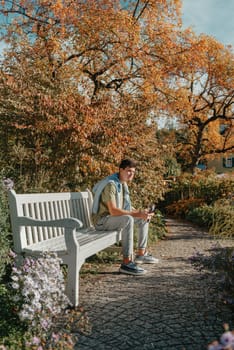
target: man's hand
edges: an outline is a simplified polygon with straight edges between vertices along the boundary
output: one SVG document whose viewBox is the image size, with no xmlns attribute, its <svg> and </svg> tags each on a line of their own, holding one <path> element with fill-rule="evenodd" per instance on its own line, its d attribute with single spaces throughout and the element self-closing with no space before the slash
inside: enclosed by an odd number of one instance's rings
<svg viewBox="0 0 234 350">
<path fill-rule="evenodd" d="M 139 216 L 136 216 L 144 220 L 149 222 L 154 214 L 154 212 L 150 212 L 146 209 L 142 210 L 139 210 L 138 213 Z"/>
<path fill-rule="evenodd" d="M 134 209 L 131 211 L 127 211 L 116 207 L 116 203 L 110 202 L 108 202 L 107 205 L 110 215 L 117 216 L 126 215 L 130 215 L 137 218 L 140 218 L 146 221 L 150 221 L 152 217 L 154 214 L 154 212 L 150 213 L 148 209 L 142 209 L 136 210 L 138 209 Z"/>
</svg>

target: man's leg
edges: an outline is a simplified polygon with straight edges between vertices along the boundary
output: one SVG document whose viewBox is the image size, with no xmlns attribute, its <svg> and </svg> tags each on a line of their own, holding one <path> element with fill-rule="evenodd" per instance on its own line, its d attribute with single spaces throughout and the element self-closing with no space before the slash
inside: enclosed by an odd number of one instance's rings
<svg viewBox="0 0 234 350">
<path fill-rule="evenodd" d="M 134 222 L 134 218 L 129 215 L 124 215 L 122 216 L 109 216 L 101 218 L 98 222 L 96 226 L 97 231 L 98 230 L 122 230 L 122 243 L 123 257 L 124 263 L 126 263 L 133 259 L 133 242 Z"/>
<path fill-rule="evenodd" d="M 108 216 L 103 218 L 99 220 L 96 226 L 96 230 L 118 230 L 122 229 L 122 242 L 123 258 L 123 262 L 120 267 L 119 271 L 123 273 L 138 276 L 145 275 L 146 271 L 138 266 L 132 261 L 133 257 L 133 248 L 134 220 L 132 216 L 128 215 L 121 216 Z"/>
<path fill-rule="evenodd" d="M 135 262 L 140 263 L 149 263 L 153 264 L 159 262 L 159 259 L 153 257 L 147 253 L 148 232 L 149 228 L 149 222 L 141 219 L 136 218 L 134 221 L 136 225 L 138 233 L 138 247 L 137 256 L 136 254 Z"/>
<path fill-rule="evenodd" d="M 146 221 L 142 219 L 136 218 L 135 217 L 134 222 L 137 228 L 138 242 L 138 251 L 142 251 L 142 255 L 145 253 L 147 245 L 148 240 L 148 236 L 149 222 Z"/>
</svg>

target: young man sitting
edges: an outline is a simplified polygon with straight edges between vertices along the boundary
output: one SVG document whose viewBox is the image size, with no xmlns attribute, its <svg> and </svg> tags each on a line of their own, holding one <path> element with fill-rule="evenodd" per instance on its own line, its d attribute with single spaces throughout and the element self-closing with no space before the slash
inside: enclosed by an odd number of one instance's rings
<svg viewBox="0 0 234 350">
<path fill-rule="evenodd" d="M 98 182 L 93 189 L 94 196 L 93 207 L 93 220 L 97 230 L 122 230 L 122 239 L 123 261 L 120 267 L 120 272 L 137 276 L 141 276 L 147 272 L 137 264 L 143 263 L 150 264 L 158 263 L 159 260 L 148 254 L 146 248 L 147 247 L 149 223 L 151 218 L 154 214 L 149 212 L 148 210 L 138 210 L 132 208 L 127 184 L 133 180 L 136 168 L 136 162 L 130 159 L 123 159 L 119 166 L 119 172 L 111 175 Z M 138 226 L 138 248 L 137 255 L 133 261 L 134 225 Z"/>
</svg>

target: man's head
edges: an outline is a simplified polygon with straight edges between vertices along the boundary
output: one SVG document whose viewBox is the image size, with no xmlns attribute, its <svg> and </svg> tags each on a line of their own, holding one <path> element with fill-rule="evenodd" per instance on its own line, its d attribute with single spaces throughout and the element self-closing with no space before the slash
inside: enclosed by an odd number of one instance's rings
<svg viewBox="0 0 234 350">
<path fill-rule="evenodd" d="M 123 159 L 120 164 L 119 166 L 119 170 L 121 167 L 121 169 L 125 169 L 126 167 L 135 168 L 137 167 L 137 162 L 131 159 Z"/>
<path fill-rule="evenodd" d="M 123 159 L 120 164 L 119 167 L 119 178 L 121 182 L 127 182 L 132 181 L 132 180 L 134 176 L 137 165 L 137 164 L 134 160 L 130 159 Z"/>
</svg>

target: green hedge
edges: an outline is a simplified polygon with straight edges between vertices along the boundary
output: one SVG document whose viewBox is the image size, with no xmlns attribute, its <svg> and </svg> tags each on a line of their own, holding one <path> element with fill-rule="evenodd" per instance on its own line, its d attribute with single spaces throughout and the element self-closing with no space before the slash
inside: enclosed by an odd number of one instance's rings
<svg viewBox="0 0 234 350">
<path fill-rule="evenodd" d="M 224 177 L 220 178 L 214 173 L 209 171 L 205 171 L 197 174 L 191 174 L 185 173 L 178 177 L 173 181 L 170 182 L 170 187 L 165 197 L 164 203 L 164 207 L 166 207 L 177 201 L 182 200 L 186 200 L 199 199 L 208 205 L 212 204 L 219 199 L 224 198 L 231 198 L 234 194 L 234 178 L 228 177 Z"/>
<path fill-rule="evenodd" d="M 195 223 L 201 226 L 205 226 L 209 229 L 209 233 L 216 236 L 224 238 L 230 238 L 234 237 L 234 207 L 232 201 L 222 199 L 217 201 L 211 206 L 205 205 L 200 207 L 194 208 L 187 213 L 186 219 Z"/>
<path fill-rule="evenodd" d="M 203 226 L 207 228 L 210 228 L 212 224 L 213 218 L 213 207 L 208 205 L 204 205 L 204 206 L 194 208 L 188 212 L 187 216 L 186 214 L 186 219 L 195 223 L 196 224 L 200 225 L 198 226 Z"/>
<path fill-rule="evenodd" d="M 221 236 L 224 238 L 229 238 L 234 237 L 234 207 L 232 202 L 228 200 L 218 200 L 214 205 L 213 209 L 212 224 L 209 230 L 210 233 L 216 236 Z"/>
<path fill-rule="evenodd" d="M 1 246 L 0 253 L 0 281 L 2 280 L 5 274 L 7 265 L 10 261 L 10 259 L 9 252 L 12 245 L 12 236 L 10 232 L 9 214 L 8 207 L 7 194 L 3 189 L 2 185 L 0 185 L 0 248 Z"/>
</svg>

